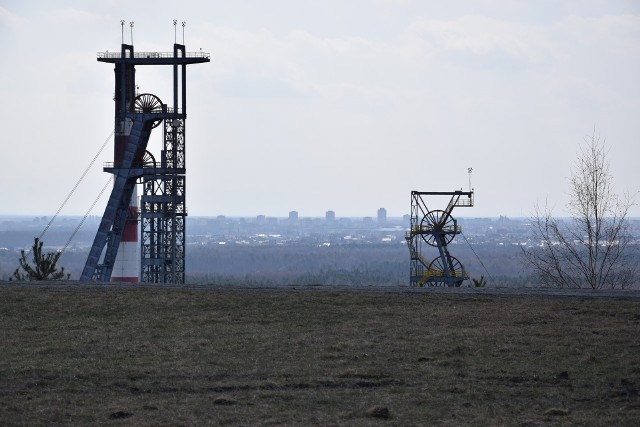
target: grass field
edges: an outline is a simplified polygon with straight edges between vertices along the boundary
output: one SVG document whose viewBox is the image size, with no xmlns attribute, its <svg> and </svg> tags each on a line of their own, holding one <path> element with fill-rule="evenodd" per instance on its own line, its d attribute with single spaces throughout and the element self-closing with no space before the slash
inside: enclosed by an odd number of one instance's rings
<svg viewBox="0 0 640 427">
<path fill-rule="evenodd" d="M 538 426 L 564 424 L 603 425 L 637 425 L 640 419 L 640 299 L 395 293 L 364 291 L 259 291 L 105 288 L 56 288 L 3 285 L 0 289 L 0 424 L 5 425 L 349 425 L 515 425 Z"/>
</svg>

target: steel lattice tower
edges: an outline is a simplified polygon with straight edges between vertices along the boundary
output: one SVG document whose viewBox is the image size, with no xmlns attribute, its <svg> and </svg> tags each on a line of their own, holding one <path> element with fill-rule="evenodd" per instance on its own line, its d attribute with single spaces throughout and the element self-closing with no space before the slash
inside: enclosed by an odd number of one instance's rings
<svg viewBox="0 0 640 427">
<path fill-rule="evenodd" d="M 104 171 L 114 174 L 114 186 L 83 271 L 81 280 L 109 281 L 123 235 L 129 224 L 138 220 L 130 206 L 138 182 L 142 183 L 143 191 L 140 202 L 140 269 L 139 276 L 143 282 L 164 283 L 185 283 L 185 225 L 187 213 L 185 201 L 186 191 L 185 124 L 187 116 L 186 107 L 186 65 L 210 62 L 209 54 L 201 52 L 187 53 L 184 45 L 174 44 L 172 52 L 135 52 L 132 45 L 122 44 L 120 53 L 105 52 L 98 54 L 98 61 L 115 64 L 115 139 L 114 162 L 106 165 Z M 167 65 L 173 68 L 173 102 L 169 107 L 153 94 L 136 94 L 135 65 Z M 155 156 L 146 149 L 152 130 L 163 124 L 163 146 L 159 156 Z"/>
</svg>

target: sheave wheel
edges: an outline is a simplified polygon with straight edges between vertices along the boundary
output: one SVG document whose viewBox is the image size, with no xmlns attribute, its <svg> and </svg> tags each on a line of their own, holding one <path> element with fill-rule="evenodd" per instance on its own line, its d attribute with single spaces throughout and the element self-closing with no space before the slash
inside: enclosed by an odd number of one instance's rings
<svg viewBox="0 0 640 427">
<path fill-rule="evenodd" d="M 456 278 L 450 281 L 456 286 L 460 286 L 464 279 L 463 271 L 463 267 L 460 261 L 456 258 L 452 256 L 449 256 L 448 266 L 444 264 L 442 257 L 435 258 L 430 264 L 428 268 L 430 270 L 442 271 L 443 277 L 452 278 Z M 433 283 L 436 285 L 440 285 L 449 286 L 449 280 L 442 279 Z M 446 274 L 448 269 L 448 275 Z"/>
<path fill-rule="evenodd" d="M 445 246 L 449 244 L 455 237 L 455 223 L 452 217 L 444 211 L 440 210 L 436 210 L 432 211 L 429 211 L 423 218 L 421 222 L 421 230 L 431 231 L 428 233 L 422 234 L 422 237 L 425 242 L 431 246 L 438 247 L 438 239 L 442 239 L 444 240 L 440 243 Z"/>
<path fill-rule="evenodd" d="M 156 96 L 152 94 L 145 93 L 137 96 L 134 101 L 133 106 L 133 110 L 138 113 L 162 113 L 162 103 L 160 99 Z M 161 118 L 160 120 L 154 120 L 152 127 L 155 128 L 162 122 Z"/>
</svg>

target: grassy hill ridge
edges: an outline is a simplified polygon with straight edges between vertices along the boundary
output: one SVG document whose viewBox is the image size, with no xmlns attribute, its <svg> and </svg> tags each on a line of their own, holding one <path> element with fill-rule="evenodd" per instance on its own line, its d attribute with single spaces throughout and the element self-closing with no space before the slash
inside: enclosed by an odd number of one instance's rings
<svg viewBox="0 0 640 427">
<path fill-rule="evenodd" d="M 126 425 L 193 424 L 236 425 L 468 425 L 487 424 L 530 425 L 576 424 L 597 425 L 635 425 L 640 416 L 640 300 L 633 298 L 544 297 L 450 293 L 423 293 L 311 290 L 299 292 L 264 289 L 257 293 L 230 289 L 175 289 L 123 287 L 53 288 L 45 286 L 13 285 L 0 287 L 0 331 L 3 344 L 0 359 L 0 423 L 8 425 L 73 424 Z"/>
</svg>

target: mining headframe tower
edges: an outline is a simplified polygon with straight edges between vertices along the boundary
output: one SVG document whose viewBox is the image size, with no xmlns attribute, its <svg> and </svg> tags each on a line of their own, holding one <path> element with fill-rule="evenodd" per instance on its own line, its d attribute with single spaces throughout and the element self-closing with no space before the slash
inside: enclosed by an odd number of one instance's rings
<svg viewBox="0 0 640 427">
<path fill-rule="evenodd" d="M 406 234 L 406 238 L 410 251 L 410 285 L 414 287 L 435 286 L 458 287 L 469 277 L 462 263 L 449 253 L 448 246 L 457 234 L 461 234 L 461 228 L 451 214 L 454 207 L 472 207 L 474 203 L 474 191 L 464 192 L 460 190 L 451 192 L 431 192 L 411 191 L 411 204 L 410 229 Z M 431 204 L 436 199 L 444 197 L 450 198 L 445 210 L 432 209 L 427 206 L 427 200 Z M 432 258 L 425 253 L 431 248 L 437 250 L 436 256 Z"/>
<path fill-rule="evenodd" d="M 187 52 L 184 44 L 174 43 L 172 52 L 135 52 L 133 45 L 122 43 L 120 52 L 99 52 L 97 61 L 115 65 L 115 117 L 113 162 L 105 164 L 104 171 L 113 174 L 113 188 L 80 279 L 84 281 L 119 281 L 161 283 L 184 283 L 185 277 L 186 171 L 186 124 L 187 112 L 186 65 L 211 62 L 209 54 L 202 52 Z M 135 67 L 147 65 L 171 66 L 173 73 L 173 98 L 170 104 L 163 103 L 157 95 L 137 92 Z M 163 133 L 161 153 L 155 155 L 146 149 L 152 131 L 160 127 Z M 142 184 L 142 194 L 138 205 L 136 185 Z"/>
</svg>

